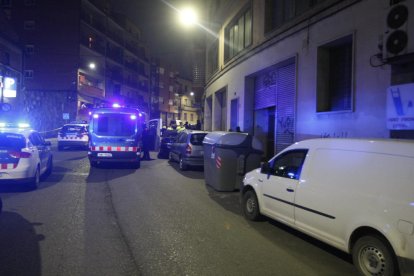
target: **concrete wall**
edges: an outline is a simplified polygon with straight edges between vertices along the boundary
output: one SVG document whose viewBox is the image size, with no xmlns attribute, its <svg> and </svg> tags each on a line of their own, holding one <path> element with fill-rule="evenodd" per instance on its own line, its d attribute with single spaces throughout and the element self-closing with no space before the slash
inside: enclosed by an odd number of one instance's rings
<svg viewBox="0 0 414 276">
<path fill-rule="evenodd" d="M 249 122 L 253 121 L 245 116 L 252 116 L 252 112 L 245 112 L 246 107 L 251 109 L 252 100 L 246 87 L 253 86 L 246 82 L 247 77 L 290 58 L 296 57 L 296 131 L 296 141 L 312 137 L 373 137 L 384 138 L 389 137 L 389 132 L 386 126 L 386 89 L 390 85 L 391 69 L 389 65 L 374 68 L 370 66 L 370 57 L 378 53 L 378 36 L 384 32 L 385 17 L 388 10 L 387 1 L 366 0 L 357 2 L 341 10 L 333 12 L 329 16 L 303 28 L 299 28 L 283 39 L 279 39 L 281 35 L 253 47 L 250 52 L 234 61 L 207 83 L 206 97 L 214 96 L 215 93 L 227 86 L 227 107 L 234 98 L 239 98 L 239 125 L 244 129 L 250 129 Z M 354 42 L 353 103 L 353 112 L 334 112 L 316 113 L 316 85 L 317 51 L 318 47 L 332 41 L 353 33 Z M 227 126 L 230 126 L 230 108 L 227 108 Z M 213 125 L 211 129 L 215 129 L 213 117 Z M 213 103 L 213 115 L 215 107 Z M 259 0 L 258 4 L 263 5 Z"/>
</svg>

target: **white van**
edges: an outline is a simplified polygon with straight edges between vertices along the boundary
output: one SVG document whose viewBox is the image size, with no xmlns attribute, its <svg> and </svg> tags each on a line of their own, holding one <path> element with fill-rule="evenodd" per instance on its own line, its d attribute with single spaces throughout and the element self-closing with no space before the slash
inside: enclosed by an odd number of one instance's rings
<svg viewBox="0 0 414 276">
<path fill-rule="evenodd" d="M 288 225 L 344 251 L 352 254 L 354 264 L 362 275 L 397 275 L 401 273 L 414 274 L 414 142 L 397 140 L 316 139 L 295 143 L 274 157 L 260 168 L 246 174 L 241 192 L 243 213 L 248 219 L 256 220 L 263 214 Z"/>
</svg>

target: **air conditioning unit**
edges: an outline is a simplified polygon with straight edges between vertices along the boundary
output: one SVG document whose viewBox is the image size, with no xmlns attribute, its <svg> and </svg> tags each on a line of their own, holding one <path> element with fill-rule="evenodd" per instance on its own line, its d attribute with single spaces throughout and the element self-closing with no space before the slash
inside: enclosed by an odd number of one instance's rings
<svg viewBox="0 0 414 276">
<path fill-rule="evenodd" d="M 383 60 L 389 60 L 396 57 L 412 53 L 414 53 L 414 0 L 406 0 L 404 1 L 396 1 L 396 4 L 391 5 L 386 17 L 386 27 L 383 43 Z"/>
</svg>

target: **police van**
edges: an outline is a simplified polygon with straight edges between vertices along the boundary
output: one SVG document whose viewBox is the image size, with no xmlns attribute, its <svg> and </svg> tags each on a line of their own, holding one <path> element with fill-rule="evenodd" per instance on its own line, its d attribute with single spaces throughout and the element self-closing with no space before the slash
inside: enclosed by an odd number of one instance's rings
<svg viewBox="0 0 414 276">
<path fill-rule="evenodd" d="M 109 107 L 93 109 L 90 113 L 89 130 L 89 146 L 88 157 L 92 168 L 100 163 L 120 163 L 120 162 L 133 164 L 135 168 L 140 168 L 142 128 L 144 120 L 139 110 L 134 108 L 118 107 L 116 105 L 113 107 Z"/>
</svg>

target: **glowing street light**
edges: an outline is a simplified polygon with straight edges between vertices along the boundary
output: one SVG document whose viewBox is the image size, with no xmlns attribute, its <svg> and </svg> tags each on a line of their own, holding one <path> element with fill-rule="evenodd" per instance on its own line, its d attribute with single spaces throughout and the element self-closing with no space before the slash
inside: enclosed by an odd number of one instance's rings
<svg viewBox="0 0 414 276">
<path fill-rule="evenodd" d="M 88 63 L 90 64 L 88 65 L 90 69 L 94 70 L 96 68 L 96 64 L 94 62 L 90 62 L 92 63 Z"/>
<path fill-rule="evenodd" d="M 198 18 L 196 12 L 191 8 L 185 8 L 181 10 L 180 9 L 179 14 L 181 24 L 188 27 L 193 25 L 197 24 L 198 20 Z"/>
<path fill-rule="evenodd" d="M 190 96 L 194 96 L 194 92 L 190 92 Z"/>
</svg>

